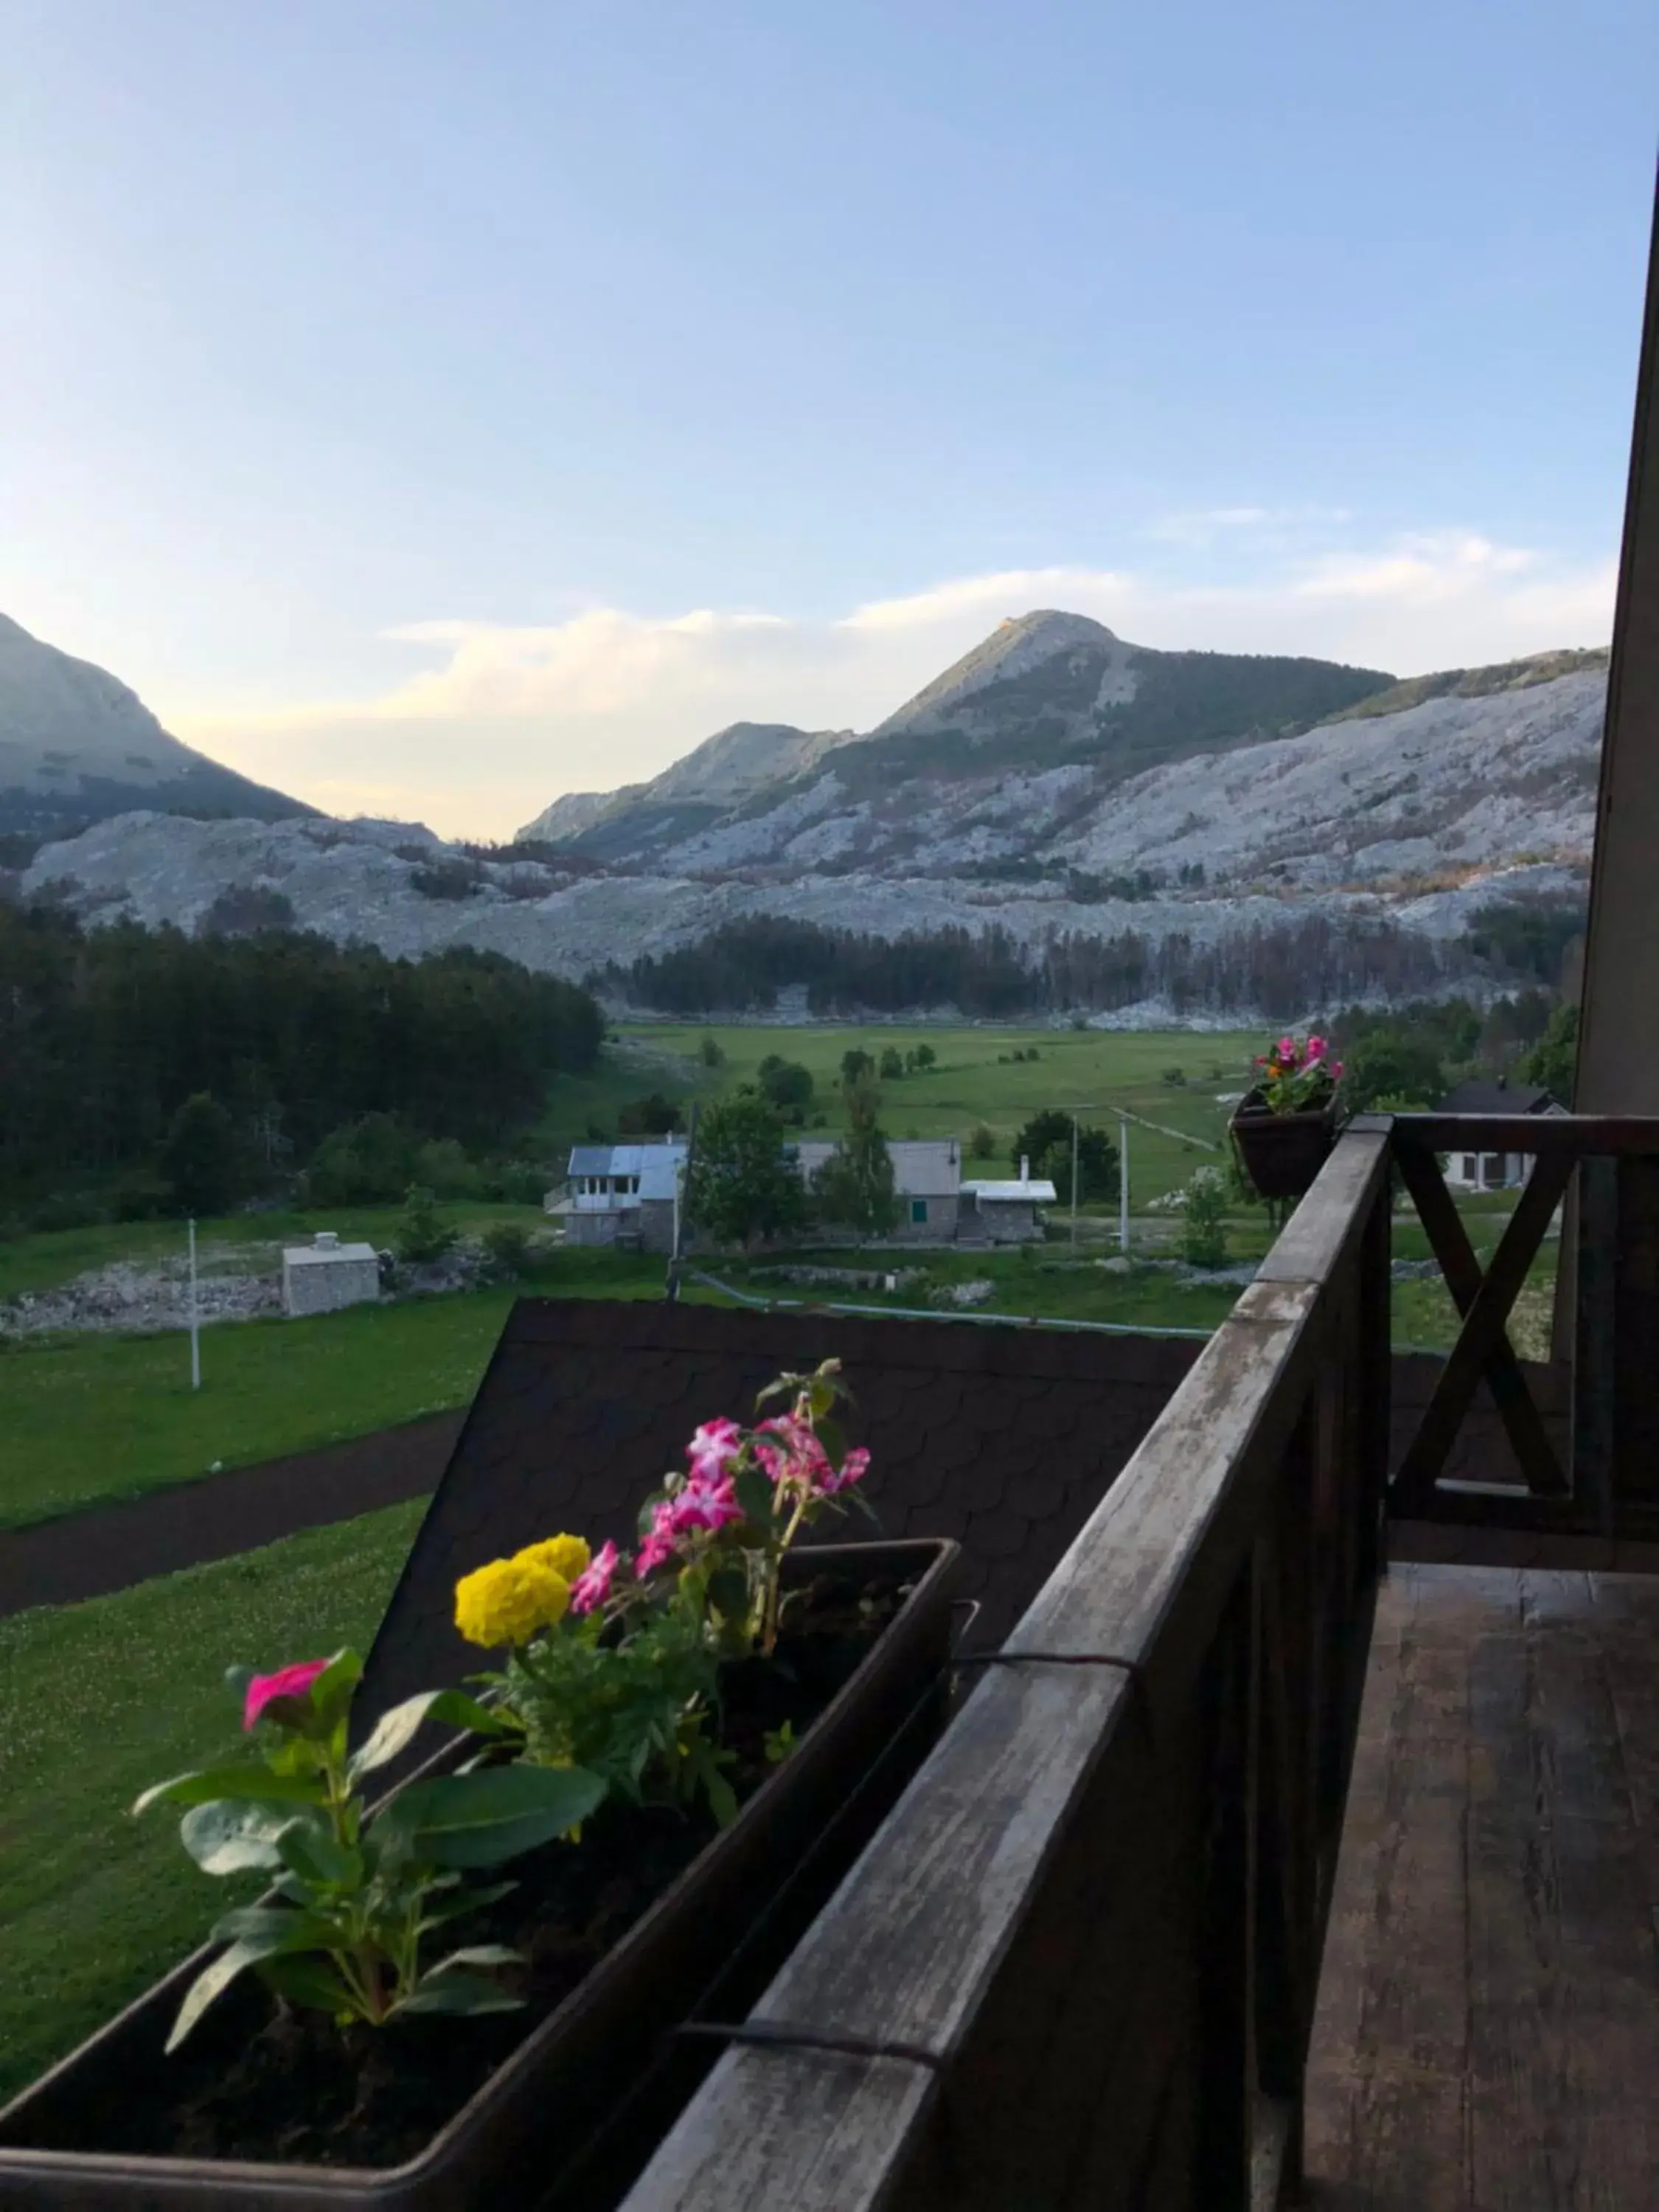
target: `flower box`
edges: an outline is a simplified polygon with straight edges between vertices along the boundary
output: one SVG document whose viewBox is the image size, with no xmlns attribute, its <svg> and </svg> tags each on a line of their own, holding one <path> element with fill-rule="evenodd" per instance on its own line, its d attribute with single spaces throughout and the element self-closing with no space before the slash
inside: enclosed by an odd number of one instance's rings
<svg viewBox="0 0 1659 2212">
<path fill-rule="evenodd" d="M 1334 1098 L 1317 1109 L 1282 1112 L 1273 1111 L 1259 1090 L 1251 1091 L 1236 1108 L 1230 1124 L 1231 1136 L 1245 1173 L 1260 1197 L 1272 1201 L 1301 1198 L 1310 1188 L 1335 1143 L 1338 1124 Z"/>
<path fill-rule="evenodd" d="M 0 2203 L 94 2212 L 99 2208 L 242 2207 L 242 2212 L 299 2212 L 365 2206 L 389 2212 L 465 2212 L 479 2206 L 596 2207 L 616 2203 L 716 2056 L 719 2042 L 675 2035 L 688 2019 L 739 2019 L 759 1996 L 890 1808 L 943 1724 L 957 1545 L 943 1540 L 796 1548 L 783 1563 L 786 1588 L 809 1584 L 845 1608 L 860 1590 L 891 1593 L 895 1609 L 786 1757 L 551 2010 L 443 2025 L 442 2054 L 462 2055 L 461 2033 L 501 2050 L 480 2085 L 433 2128 L 434 2097 L 416 2112 L 422 2146 L 397 2163 L 345 2165 L 184 2155 L 129 2140 L 179 2101 L 179 2057 L 162 2054 L 183 1992 L 213 1953 L 206 1948 L 178 1968 L 0 2112 Z M 246 1979 L 212 2008 L 188 2045 L 192 2072 L 232 2069 L 270 2015 L 269 1999 Z M 552 1846 L 574 1863 L 610 1848 L 602 1815 L 580 1844 Z M 376 2032 L 417 2038 L 434 2023 L 416 2021 Z M 420 1770 L 424 1776 L 459 1759 L 453 1746 Z"/>
</svg>

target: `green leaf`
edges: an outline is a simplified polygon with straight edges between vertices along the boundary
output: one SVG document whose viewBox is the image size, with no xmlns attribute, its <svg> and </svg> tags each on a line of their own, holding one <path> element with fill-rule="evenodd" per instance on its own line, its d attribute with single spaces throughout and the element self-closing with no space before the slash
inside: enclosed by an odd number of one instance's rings
<svg viewBox="0 0 1659 2212">
<path fill-rule="evenodd" d="M 749 1602 L 749 1579 L 740 1566 L 720 1567 L 710 1576 L 707 1593 L 709 1604 L 726 1620 L 736 1620 L 746 1616 Z"/>
<path fill-rule="evenodd" d="M 325 1957 L 315 1953 L 276 1954 L 256 1961 L 256 1972 L 274 1992 L 291 2002 L 327 2012 L 331 2016 L 354 2015 L 361 2009 L 352 1992 Z"/>
<path fill-rule="evenodd" d="M 422 1982 L 457 1968 L 466 1967 L 489 1968 L 523 1964 L 523 1954 L 509 1947 L 497 1944 L 486 1944 L 459 1948 L 436 1963 L 421 1977 Z"/>
<path fill-rule="evenodd" d="M 232 1910 L 216 1921 L 212 1932 L 215 1940 L 255 1947 L 261 1957 L 279 1952 L 331 1948 L 340 1932 L 325 1917 L 310 1911 L 258 1904 Z"/>
<path fill-rule="evenodd" d="M 422 1979 L 413 1993 L 393 2008 L 395 2014 L 478 2014 L 522 2008 L 522 2001 L 506 1993 L 499 1984 L 483 1976 L 458 1972 Z"/>
<path fill-rule="evenodd" d="M 274 1774 L 266 1765 L 252 1765 L 203 1770 L 179 1776 L 144 1791 L 131 1808 L 137 1815 L 160 1800 L 188 1806 L 226 1800 L 252 1803 L 322 1802 L 325 1794 L 320 1782 L 313 1776 Z"/>
<path fill-rule="evenodd" d="M 187 1851 L 203 1870 L 213 1875 L 225 1875 L 246 1870 L 274 1869 L 281 1863 L 276 1839 L 293 1819 L 288 1808 L 238 1803 L 221 1798 L 189 1808 L 180 1821 L 180 1837 Z"/>
<path fill-rule="evenodd" d="M 301 1817 L 286 1821 L 276 1837 L 276 1847 L 283 1863 L 295 1874 L 308 1883 L 354 1888 L 361 1885 L 364 1870 L 362 1855 L 342 1845 L 322 1822 Z"/>
<path fill-rule="evenodd" d="M 769 1528 L 772 1522 L 775 1501 L 774 1486 L 762 1468 L 750 1465 L 739 1468 L 735 1477 L 734 1492 L 746 1519 L 762 1528 Z"/>
<path fill-rule="evenodd" d="M 164 2048 L 171 2053 L 185 2039 L 207 2008 L 246 1967 L 258 1963 L 263 1954 L 257 1946 L 237 1943 L 224 1951 L 201 1972 L 187 1990 Z"/>
<path fill-rule="evenodd" d="M 375 1823 L 418 1861 L 443 1868 L 489 1867 L 568 1832 L 593 1812 L 606 1793 L 604 1779 L 583 1769 L 511 1765 L 463 1776 L 442 1777 L 412 1784 L 393 1798 Z"/>
<path fill-rule="evenodd" d="M 423 1934 L 467 1913 L 482 1909 L 503 1898 L 519 1886 L 511 1880 L 477 1888 L 466 1890 L 425 1913 L 418 1923 L 419 1932 Z"/>
<path fill-rule="evenodd" d="M 817 1434 L 832 1466 L 839 1470 L 846 1456 L 847 1446 L 844 1434 L 838 1422 L 828 1418 L 820 1418 L 816 1424 Z"/>
<path fill-rule="evenodd" d="M 234 1664 L 225 1669 L 224 1680 L 240 1711 L 245 1707 L 247 1689 L 254 1678 L 257 1670 L 248 1665 Z"/>
<path fill-rule="evenodd" d="M 459 1690 L 447 1689 L 419 1692 L 388 1711 L 350 1759 L 348 1774 L 354 1780 L 395 1759 L 413 1741 L 422 1725 L 428 1721 L 493 1736 L 506 1733 L 510 1724 L 498 1714 Z"/>
<path fill-rule="evenodd" d="M 355 1650 L 347 1646 L 331 1656 L 328 1665 L 309 1686 L 309 1703 L 313 1717 L 308 1732 L 316 1736 L 325 1735 L 344 1718 L 363 1670 L 363 1660 Z"/>
</svg>

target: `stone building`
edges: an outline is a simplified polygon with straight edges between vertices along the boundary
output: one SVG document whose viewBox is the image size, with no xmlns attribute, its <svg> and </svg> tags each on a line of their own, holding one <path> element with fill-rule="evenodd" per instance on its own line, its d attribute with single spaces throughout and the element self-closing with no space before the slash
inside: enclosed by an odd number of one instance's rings
<svg viewBox="0 0 1659 2212">
<path fill-rule="evenodd" d="M 367 1243 L 341 1243 L 335 1231 L 317 1232 L 310 1247 L 285 1248 L 283 1254 L 282 1297 L 284 1314 L 291 1317 L 331 1312 L 356 1304 L 377 1302 L 380 1294 L 380 1261 L 374 1248 Z"/>
</svg>

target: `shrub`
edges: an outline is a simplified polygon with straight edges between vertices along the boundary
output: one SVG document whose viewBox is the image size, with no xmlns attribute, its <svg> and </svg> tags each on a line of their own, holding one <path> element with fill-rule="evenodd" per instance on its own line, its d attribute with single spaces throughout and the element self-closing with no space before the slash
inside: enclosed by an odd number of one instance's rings
<svg viewBox="0 0 1659 2212">
<path fill-rule="evenodd" d="M 654 1091 L 619 1109 L 617 1128 L 622 1137 L 658 1137 L 674 1133 L 682 1127 L 684 1117 L 681 1105 L 662 1094 Z"/>
<path fill-rule="evenodd" d="M 525 1224 L 515 1222 L 501 1222 L 490 1224 L 483 1233 L 482 1243 L 491 1274 L 503 1279 L 516 1280 L 527 1273 L 532 1263 L 533 1250 L 532 1233 Z"/>
<path fill-rule="evenodd" d="M 712 1035 L 705 1035 L 701 1040 L 698 1048 L 698 1058 L 704 1067 L 716 1070 L 726 1064 L 726 1055 L 718 1039 Z"/>
<path fill-rule="evenodd" d="M 757 1072 L 757 1086 L 763 1097 L 780 1110 L 806 1108 L 811 1101 L 814 1086 L 813 1076 L 805 1065 L 787 1061 L 774 1053 L 763 1059 Z"/>
<path fill-rule="evenodd" d="M 905 1073 L 904 1060 L 896 1048 L 890 1046 L 882 1050 L 878 1066 L 879 1075 L 884 1079 L 901 1079 Z"/>
<path fill-rule="evenodd" d="M 453 1246 L 458 1237 L 454 1227 L 441 1218 L 434 1193 L 423 1186 L 411 1185 L 407 1191 L 405 1201 L 393 1242 L 393 1249 L 399 1259 L 412 1265 L 440 1261 Z"/>
<path fill-rule="evenodd" d="M 1173 1066 L 1162 1070 L 1160 1079 L 1164 1085 L 1170 1087 L 1186 1087 L 1188 1080 L 1184 1069 L 1179 1066 Z"/>
<path fill-rule="evenodd" d="M 270 886 L 232 884 L 222 890 L 205 910 L 198 925 L 198 935 L 240 936 L 273 931 L 290 931 L 295 927 L 296 915 L 290 897 Z"/>
<path fill-rule="evenodd" d="M 987 1122 L 981 1121 L 976 1125 L 970 1136 L 968 1147 L 970 1158 L 978 1161 L 986 1161 L 996 1158 L 997 1142 L 994 1132 Z"/>
<path fill-rule="evenodd" d="M 432 900 L 458 902 L 478 895 L 483 888 L 483 871 L 477 863 L 464 860 L 446 860 L 412 868 L 408 880 L 411 889 L 420 895 Z"/>
<path fill-rule="evenodd" d="M 481 1178 L 478 1170 L 458 1140 L 447 1139 L 424 1143 L 418 1148 L 414 1180 L 442 1199 L 472 1198 L 479 1194 Z"/>
<path fill-rule="evenodd" d="M 1223 1267 L 1227 1259 L 1226 1232 L 1227 1190 L 1224 1178 L 1218 1170 L 1207 1167 L 1198 1170 L 1186 1185 L 1186 1200 L 1182 1216 L 1182 1255 L 1190 1267 L 1209 1269 Z"/>
<path fill-rule="evenodd" d="M 416 1134 L 399 1116 L 376 1112 L 331 1132 L 318 1148 L 306 1176 L 307 1196 L 313 1204 L 327 1206 L 388 1203 L 396 1200 L 418 1176 L 421 1146 Z"/>
</svg>

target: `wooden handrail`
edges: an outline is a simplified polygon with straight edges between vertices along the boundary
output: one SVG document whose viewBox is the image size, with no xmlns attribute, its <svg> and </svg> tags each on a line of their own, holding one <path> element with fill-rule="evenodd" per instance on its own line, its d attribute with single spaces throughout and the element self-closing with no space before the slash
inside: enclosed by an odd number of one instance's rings
<svg viewBox="0 0 1659 2212">
<path fill-rule="evenodd" d="M 627 2200 L 630 2212 L 901 2212 L 948 2202 L 960 2212 L 1078 2208 L 1146 2196 L 1201 2212 L 1248 2212 L 1253 2152 L 1270 2134 L 1293 2181 L 1299 2154 L 1300 2084 L 1358 1711 L 1378 1556 L 1388 1422 L 1387 1126 L 1345 1134 L 1258 1282 L 1244 1293 L 1008 1641 L 1009 1663 L 988 1666 L 908 1792 L 755 2012 L 775 2039 L 728 2050 Z M 1054 1664 L 1054 1653 L 1114 1664 Z"/>
<path fill-rule="evenodd" d="M 1500 1152 L 1544 1158 L 1659 1156 L 1659 1116 L 1608 1117 L 1559 1114 L 1458 1115 L 1427 1113 L 1396 1115 L 1393 1123 L 1396 1147 L 1439 1152 Z"/>
</svg>

